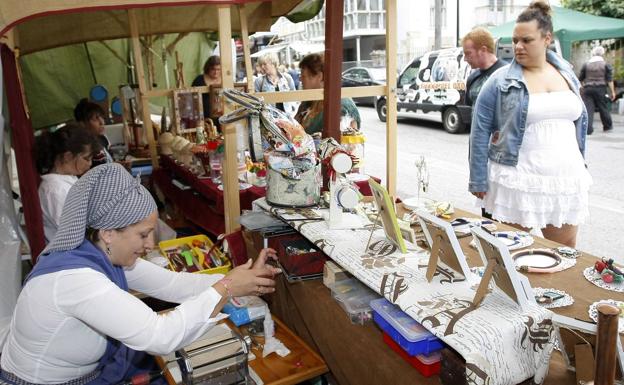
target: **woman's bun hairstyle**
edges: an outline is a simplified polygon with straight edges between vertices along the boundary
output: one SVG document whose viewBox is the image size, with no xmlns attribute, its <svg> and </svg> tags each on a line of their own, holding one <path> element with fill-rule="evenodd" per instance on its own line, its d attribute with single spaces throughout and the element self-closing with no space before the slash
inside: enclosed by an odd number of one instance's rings
<svg viewBox="0 0 624 385">
<path fill-rule="evenodd" d="M 552 9 L 548 2 L 541 0 L 536 0 L 531 2 L 529 6 L 520 13 L 516 20 L 516 23 L 529 22 L 534 20 L 538 23 L 538 27 L 544 36 L 548 32 L 553 33 L 552 14 Z"/>
</svg>

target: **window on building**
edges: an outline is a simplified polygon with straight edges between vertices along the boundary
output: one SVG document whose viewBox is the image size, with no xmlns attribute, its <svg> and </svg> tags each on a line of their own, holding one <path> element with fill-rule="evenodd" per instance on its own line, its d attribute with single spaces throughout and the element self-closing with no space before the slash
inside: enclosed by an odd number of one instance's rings
<svg viewBox="0 0 624 385">
<path fill-rule="evenodd" d="M 503 11 L 504 5 L 505 5 L 505 1 L 503 0 L 498 0 L 496 1 L 497 5 L 497 10 L 499 11 Z"/>
<path fill-rule="evenodd" d="M 369 28 L 368 25 L 368 18 L 369 14 L 365 13 L 359 13 L 358 16 L 358 26 L 356 26 L 360 29 L 365 29 Z"/>
<path fill-rule="evenodd" d="M 495 11 L 496 6 L 495 1 L 496 0 L 488 0 L 488 4 L 490 12 L 491 11 Z"/>
<path fill-rule="evenodd" d="M 370 18 L 370 28 L 381 28 L 381 18 L 382 14 L 380 13 L 371 13 Z"/>
<path fill-rule="evenodd" d="M 372 11 L 376 11 L 380 10 L 380 0 L 370 0 L 370 10 Z"/>
<path fill-rule="evenodd" d="M 361 11 L 366 10 L 367 10 L 367 0 L 357 0 L 357 10 Z"/>
<path fill-rule="evenodd" d="M 440 0 L 441 16 L 442 28 L 446 28 L 447 24 L 447 7 L 446 0 Z M 430 28 L 435 28 L 435 4 L 436 0 L 432 0 L 430 4 Z"/>
</svg>

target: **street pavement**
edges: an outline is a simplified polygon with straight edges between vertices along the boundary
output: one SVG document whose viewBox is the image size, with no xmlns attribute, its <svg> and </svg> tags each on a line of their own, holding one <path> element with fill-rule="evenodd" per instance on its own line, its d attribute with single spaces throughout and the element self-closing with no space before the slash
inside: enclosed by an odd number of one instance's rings
<svg viewBox="0 0 624 385">
<path fill-rule="evenodd" d="M 398 169 L 397 194 L 404 199 L 416 195 L 416 171 L 414 163 L 418 155 L 424 155 L 431 175 L 427 197 L 451 202 L 454 206 L 475 213 L 480 213 L 475 199 L 467 190 L 469 173 L 468 162 L 468 134 L 451 135 L 445 132 L 439 122 L 439 114 L 422 114 L 423 119 L 399 118 L 397 156 Z M 594 134 L 588 137 L 586 157 L 588 168 L 593 178 L 593 184 L 590 190 L 590 217 L 587 223 L 580 226 L 577 245 L 579 249 L 600 257 L 612 258 L 624 265 L 624 115 L 614 115 L 614 131 L 603 133 L 598 114 L 594 120 L 595 129 Z M 386 163 L 386 131 L 385 123 L 380 122 L 373 108 L 359 106 L 362 122 L 362 127 L 367 138 L 365 150 L 365 173 L 380 177 L 385 183 Z"/>
</svg>

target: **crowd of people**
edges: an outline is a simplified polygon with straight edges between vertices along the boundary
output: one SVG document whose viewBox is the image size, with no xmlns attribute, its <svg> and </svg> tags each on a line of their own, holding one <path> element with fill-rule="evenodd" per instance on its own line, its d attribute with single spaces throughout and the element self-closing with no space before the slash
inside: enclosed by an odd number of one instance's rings
<svg viewBox="0 0 624 385">
<path fill-rule="evenodd" d="M 157 206 L 148 190 L 112 159 L 104 129 L 106 114 L 99 105 L 82 99 L 74 109 L 75 122 L 37 137 L 35 145 L 36 167 L 41 176 L 39 191 L 47 245 L 24 284 L 0 358 L 0 384 L 49 383 L 101 384 L 120 383 L 136 372 L 154 369 L 152 354 L 167 354 L 194 341 L 224 317 L 219 313 L 229 297 L 266 294 L 275 291 L 275 275 L 281 272 L 266 262 L 276 256 L 273 249 L 263 249 L 257 258 L 222 275 L 203 275 L 169 272 L 139 258 L 154 247 L 154 234 L 158 217 Z M 542 1 L 533 1 L 517 18 L 513 33 L 514 59 L 505 64 L 494 54 L 494 41 L 487 30 L 477 27 L 462 39 L 464 58 L 474 70 L 467 80 L 466 102 L 473 107 L 469 162 L 470 176 L 469 191 L 479 199 L 485 215 L 525 230 L 540 229 L 546 238 L 574 247 L 578 228 L 588 217 L 588 199 L 592 178 L 585 164 L 586 137 L 593 132 L 593 111 L 598 109 L 605 132 L 612 129 L 604 95 L 615 97 L 612 69 L 604 60 L 604 48 L 596 47 L 577 78 L 570 64 L 549 49 L 554 37 L 550 6 Z M 312 54 L 286 69 L 274 53 L 268 53 L 259 58 L 253 83 L 255 92 L 268 92 L 323 88 L 324 55 Z M 275 107 L 295 117 L 309 135 L 323 132 L 323 101 L 279 102 Z M 221 65 L 219 56 L 210 56 L 192 86 L 220 85 Z M 181 304 L 166 315 L 157 314 L 127 291 L 132 289 L 163 300 Z M 351 99 L 341 99 L 341 114 L 352 118 L 353 128 L 360 129 L 361 119 L 357 108 Z M 206 118 L 211 104 L 206 94 L 203 99 Z"/>
</svg>

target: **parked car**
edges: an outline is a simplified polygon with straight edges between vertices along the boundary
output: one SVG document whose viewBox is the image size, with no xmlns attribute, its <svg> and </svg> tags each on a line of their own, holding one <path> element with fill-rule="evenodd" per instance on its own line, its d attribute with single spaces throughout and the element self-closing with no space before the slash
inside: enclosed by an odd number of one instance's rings
<svg viewBox="0 0 624 385">
<path fill-rule="evenodd" d="M 399 113 L 405 113 L 421 111 L 425 113 L 436 111 L 442 112 L 442 121 L 444 129 L 452 134 L 463 132 L 470 121 L 471 108 L 464 104 L 466 80 L 471 70 L 470 66 L 463 59 L 463 48 L 451 48 L 442 50 L 428 52 L 413 59 L 401 72 L 397 80 L 397 107 Z M 386 97 L 378 97 L 375 106 L 380 120 L 385 122 L 387 114 Z"/>
<path fill-rule="evenodd" d="M 353 67 L 344 71 L 342 74 L 342 87 L 370 86 L 377 85 L 386 85 L 386 68 Z M 372 96 L 370 97 L 353 98 L 354 102 L 361 104 L 374 105 L 376 97 Z"/>
</svg>

